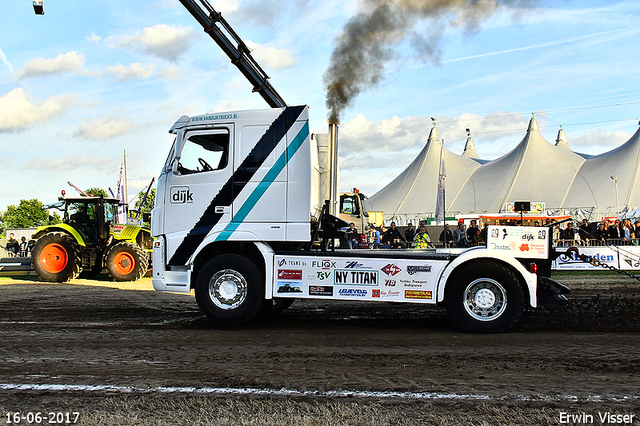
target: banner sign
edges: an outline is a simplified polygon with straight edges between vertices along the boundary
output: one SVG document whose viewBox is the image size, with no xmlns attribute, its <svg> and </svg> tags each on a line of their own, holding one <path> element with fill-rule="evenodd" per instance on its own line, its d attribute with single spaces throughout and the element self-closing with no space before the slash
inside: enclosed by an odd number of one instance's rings
<svg viewBox="0 0 640 426">
<path fill-rule="evenodd" d="M 550 229 L 543 227 L 499 226 L 489 226 L 487 233 L 487 250 L 508 252 L 513 256 L 517 258 L 540 259 L 546 259 L 550 242 Z"/>
<path fill-rule="evenodd" d="M 593 258 L 604 264 L 623 270 L 640 270 L 640 247 L 636 246 L 608 246 L 576 246 L 579 255 L 585 255 Z M 606 270 L 601 266 L 597 266 L 581 261 L 574 251 L 562 255 L 552 264 L 552 268 L 556 270 Z"/>
</svg>

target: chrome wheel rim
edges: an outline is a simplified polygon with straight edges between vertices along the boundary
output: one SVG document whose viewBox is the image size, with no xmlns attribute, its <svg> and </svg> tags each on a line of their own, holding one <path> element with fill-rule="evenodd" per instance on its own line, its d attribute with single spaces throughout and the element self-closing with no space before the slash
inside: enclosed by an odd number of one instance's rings
<svg viewBox="0 0 640 426">
<path fill-rule="evenodd" d="M 234 309 L 243 303 L 246 298 L 248 285 L 244 277 L 236 271 L 231 269 L 224 269 L 213 275 L 209 282 L 209 295 L 212 302 L 219 308 L 226 310 Z"/>
<path fill-rule="evenodd" d="M 492 279 L 486 278 L 480 278 L 470 283 L 465 290 L 463 296 L 463 304 L 466 311 L 473 318 L 480 321 L 492 321 L 500 317 L 504 312 L 507 306 L 507 296 L 506 291 L 500 283 Z"/>
</svg>

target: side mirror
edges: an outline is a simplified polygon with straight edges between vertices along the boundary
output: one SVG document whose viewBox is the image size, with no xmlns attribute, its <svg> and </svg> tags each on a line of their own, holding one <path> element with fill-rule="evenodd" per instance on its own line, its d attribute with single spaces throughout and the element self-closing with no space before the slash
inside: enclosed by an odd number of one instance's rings
<svg viewBox="0 0 640 426">
<path fill-rule="evenodd" d="M 172 172 L 174 175 L 178 175 L 179 173 L 178 169 L 180 157 L 175 157 L 172 163 Z"/>
</svg>

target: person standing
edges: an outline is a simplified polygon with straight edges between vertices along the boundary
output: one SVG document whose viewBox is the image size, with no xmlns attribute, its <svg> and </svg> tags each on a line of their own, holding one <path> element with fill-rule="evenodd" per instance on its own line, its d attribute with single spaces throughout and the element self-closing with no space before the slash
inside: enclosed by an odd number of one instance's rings
<svg viewBox="0 0 640 426">
<path fill-rule="evenodd" d="M 420 249 L 425 249 L 429 247 L 430 242 L 430 238 L 424 226 L 420 227 L 419 232 L 415 235 L 414 239 L 415 243 L 415 247 L 413 248 Z"/>
<path fill-rule="evenodd" d="M 347 237 L 348 243 L 350 249 L 353 249 L 358 247 L 358 241 L 359 235 L 354 223 L 352 221 L 349 225 L 349 227 L 346 232 L 347 233 Z"/>
<path fill-rule="evenodd" d="M 15 240 L 14 235 L 13 233 L 10 233 L 9 236 L 5 249 L 10 257 L 16 257 L 19 251 L 19 244 L 17 240 Z"/>
<path fill-rule="evenodd" d="M 479 229 L 478 229 L 476 224 L 476 220 L 471 220 L 469 228 L 468 228 L 466 233 L 468 246 L 471 247 L 475 246 L 478 240 L 479 236 Z"/>
<path fill-rule="evenodd" d="M 456 228 L 453 232 L 454 241 L 458 247 L 465 247 L 467 246 L 465 225 L 462 220 L 460 220 Z"/>
<path fill-rule="evenodd" d="M 19 245 L 19 252 L 21 257 L 27 257 L 28 250 L 28 246 L 27 241 L 25 236 L 21 237 L 21 241 Z"/>
<path fill-rule="evenodd" d="M 402 246 L 401 241 L 405 241 L 405 240 L 400 233 L 396 226 L 395 222 L 391 222 L 390 227 L 383 235 L 382 240 L 383 248 L 401 248 Z"/>
<path fill-rule="evenodd" d="M 416 232 L 412 224 L 413 223 L 408 223 L 408 227 L 406 231 L 405 232 L 405 237 L 407 244 L 408 244 L 414 241 L 414 239 Z"/>
<path fill-rule="evenodd" d="M 443 243 L 445 247 L 450 247 L 453 243 L 454 239 L 453 234 L 450 230 L 450 226 L 449 224 L 445 224 L 445 226 L 439 237 L 439 241 Z"/>
</svg>

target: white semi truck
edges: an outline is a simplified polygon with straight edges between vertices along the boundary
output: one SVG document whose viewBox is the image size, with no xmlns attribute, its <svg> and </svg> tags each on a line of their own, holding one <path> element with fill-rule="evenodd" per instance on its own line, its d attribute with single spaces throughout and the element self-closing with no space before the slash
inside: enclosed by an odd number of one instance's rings
<svg viewBox="0 0 640 426">
<path fill-rule="evenodd" d="M 337 179 L 337 125 L 330 125 L 328 141 L 310 133 L 308 106 L 288 106 L 271 85 L 266 74 L 252 57 L 248 48 L 226 21 L 206 0 L 179 0 L 228 56 L 272 109 L 208 114 L 180 118 L 170 130 L 176 137 L 158 181 L 152 224 L 153 247 L 153 285 L 156 290 L 190 293 L 193 289 L 199 306 L 209 319 L 223 327 L 246 323 L 260 313 L 285 309 L 297 298 L 343 300 L 404 302 L 445 305 L 456 323 L 466 331 L 491 332 L 508 330 L 517 323 L 525 309 L 566 301 L 567 288 L 549 278 L 553 254 L 549 228 L 497 227 L 489 229 L 488 246 L 467 249 L 427 250 L 330 250 L 336 238 L 344 236 L 339 229 L 347 224 L 338 218 L 341 210 Z"/>
<path fill-rule="evenodd" d="M 423 303 L 445 305 L 453 319 L 464 331 L 493 332 L 508 330 L 517 323 L 525 309 L 562 301 L 568 289 L 549 278 L 552 253 L 550 229 L 542 227 L 490 227 L 486 246 L 463 249 L 425 250 L 323 250 L 328 244 L 314 244 L 317 239 L 331 240 L 343 224 L 319 206 L 312 187 L 315 154 L 309 127 L 308 109 L 305 105 L 269 109 L 210 114 L 180 118 L 170 130 L 177 136 L 159 178 L 151 231 L 155 239 L 153 254 L 153 285 L 156 290 L 188 293 L 194 290 L 198 305 L 210 320 L 222 326 L 238 325 L 254 318 L 261 310 L 286 307 L 296 298 Z"/>
</svg>

